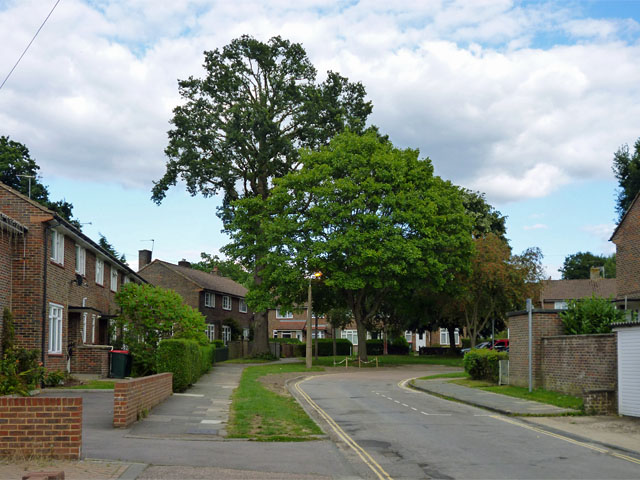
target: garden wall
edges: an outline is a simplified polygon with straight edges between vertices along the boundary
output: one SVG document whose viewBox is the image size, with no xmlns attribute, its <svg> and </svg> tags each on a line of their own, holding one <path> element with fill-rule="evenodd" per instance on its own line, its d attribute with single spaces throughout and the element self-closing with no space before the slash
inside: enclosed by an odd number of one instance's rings
<svg viewBox="0 0 640 480">
<path fill-rule="evenodd" d="M 74 350 L 71 360 L 71 370 L 72 374 L 90 374 L 99 375 L 106 378 L 109 374 L 109 353 L 112 347 L 107 345 L 79 345 Z"/>
<path fill-rule="evenodd" d="M 249 355 L 249 340 L 237 340 L 228 342 L 229 355 L 228 359 L 234 359 L 248 357 Z"/>
<path fill-rule="evenodd" d="M 114 418 L 113 423 L 114 427 L 120 427 L 124 428 L 130 425 L 139 419 L 143 415 L 149 412 L 153 407 L 169 397 L 172 393 L 172 373 L 162 373 L 155 375 L 126 380 L 115 383 L 114 394 Z"/>
<path fill-rule="evenodd" d="M 65 459 L 79 459 L 81 454 L 82 436 L 82 398 L 2 397 L 0 401 L 0 455 L 6 457 L 20 456 L 25 457 L 38 456 Z"/>
</svg>

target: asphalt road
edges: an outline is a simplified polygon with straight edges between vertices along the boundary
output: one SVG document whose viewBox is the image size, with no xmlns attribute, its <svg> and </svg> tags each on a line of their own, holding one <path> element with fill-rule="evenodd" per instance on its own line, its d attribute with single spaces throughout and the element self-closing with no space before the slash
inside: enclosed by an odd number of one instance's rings
<svg viewBox="0 0 640 480">
<path fill-rule="evenodd" d="M 401 387 L 398 382 L 420 373 L 408 370 L 380 370 L 366 369 L 361 372 L 313 377 L 298 385 L 298 396 L 308 395 L 319 408 L 313 416 L 323 417 L 324 427 L 348 455 L 362 477 L 384 479 L 449 478 L 537 478 L 621 479 L 640 478 L 640 465 L 596 446 L 585 445 L 566 437 L 544 433 L 518 420 Z"/>
</svg>

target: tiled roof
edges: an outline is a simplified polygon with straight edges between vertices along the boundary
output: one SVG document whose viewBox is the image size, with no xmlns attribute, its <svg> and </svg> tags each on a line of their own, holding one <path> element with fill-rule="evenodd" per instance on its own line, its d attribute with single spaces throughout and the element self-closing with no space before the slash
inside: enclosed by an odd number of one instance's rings
<svg viewBox="0 0 640 480">
<path fill-rule="evenodd" d="M 188 278 L 202 288 L 239 297 L 245 297 L 247 292 L 246 288 L 230 278 L 214 274 L 209 273 L 191 268 L 181 266 L 158 260 L 153 261 L 160 263 L 172 270 Z"/>
<path fill-rule="evenodd" d="M 594 294 L 599 297 L 609 298 L 610 297 L 615 297 L 616 293 L 616 278 L 603 278 L 596 280 L 585 279 L 571 280 L 550 280 L 546 281 L 541 294 L 543 301 L 565 300 L 586 298 Z"/>
</svg>

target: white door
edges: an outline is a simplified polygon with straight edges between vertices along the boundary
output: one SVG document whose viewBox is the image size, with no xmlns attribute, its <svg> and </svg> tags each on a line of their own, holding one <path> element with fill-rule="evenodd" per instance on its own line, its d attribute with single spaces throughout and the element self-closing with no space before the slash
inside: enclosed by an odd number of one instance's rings
<svg viewBox="0 0 640 480">
<path fill-rule="evenodd" d="M 628 327 L 616 329 L 617 333 L 618 363 L 618 408 L 619 414 L 631 416 L 640 417 L 640 375 L 637 373 L 640 372 L 640 325 L 636 327 Z"/>
</svg>

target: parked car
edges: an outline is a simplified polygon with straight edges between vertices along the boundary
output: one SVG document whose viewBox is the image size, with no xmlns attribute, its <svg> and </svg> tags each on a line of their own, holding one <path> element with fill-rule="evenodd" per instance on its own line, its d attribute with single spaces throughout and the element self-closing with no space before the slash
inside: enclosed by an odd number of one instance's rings
<svg viewBox="0 0 640 480">
<path fill-rule="evenodd" d="M 489 348 L 490 344 L 490 342 L 483 342 L 478 344 L 473 348 L 478 349 L 484 349 Z M 470 348 L 463 348 L 465 349 L 461 349 L 461 354 L 463 355 L 472 349 Z"/>
<path fill-rule="evenodd" d="M 488 347 L 497 351 L 509 351 L 509 339 L 500 339 L 495 341 L 495 343 L 493 347 Z"/>
</svg>

